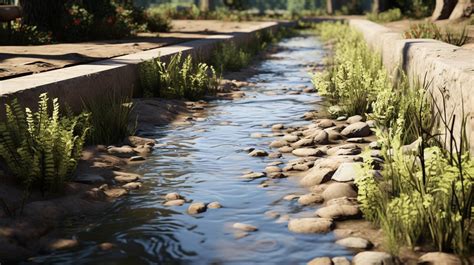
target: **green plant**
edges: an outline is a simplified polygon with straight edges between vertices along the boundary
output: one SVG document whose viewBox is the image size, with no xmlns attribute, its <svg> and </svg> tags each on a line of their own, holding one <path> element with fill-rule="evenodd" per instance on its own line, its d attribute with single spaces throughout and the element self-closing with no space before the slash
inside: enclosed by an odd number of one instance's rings
<svg viewBox="0 0 474 265">
<path fill-rule="evenodd" d="M 49 100 L 47 94 L 41 94 L 39 100 L 38 111 L 34 112 L 28 108 L 23 109 L 16 100 L 6 106 L 6 120 L 0 123 L 0 155 L 10 171 L 25 185 L 27 191 L 37 187 L 42 193 L 59 191 L 63 184 L 72 174 L 81 155 L 83 145 L 89 129 L 89 114 L 83 113 L 78 116 L 61 116 L 58 99 Z M 51 111 L 48 107 L 49 103 L 54 107 Z"/>
<path fill-rule="evenodd" d="M 405 38 L 410 38 L 414 39 L 418 38 L 439 39 L 443 38 L 440 30 L 437 25 L 431 22 L 426 22 L 424 23 L 411 24 L 409 28 L 404 34 Z"/>
<path fill-rule="evenodd" d="M 86 40 L 89 38 L 89 34 L 92 27 L 93 21 L 94 16 L 85 9 L 77 4 L 69 2 L 71 3 L 67 3 L 65 7 L 67 11 L 65 16 L 63 16 L 62 21 L 64 28 L 63 32 L 61 32 L 61 36 L 56 36 L 60 39 L 68 41 L 77 41 Z"/>
<path fill-rule="evenodd" d="M 38 30 L 36 26 L 31 26 L 23 24 L 20 19 L 15 21 L 0 24 L 0 45 L 36 45 L 47 44 L 51 43 L 51 34 Z M 11 25 L 9 27 L 8 23 Z"/>
<path fill-rule="evenodd" d="M 91 113 L 90 118 L 91 129 L 87 141 L 92 144 L 107 144 L 105 145 L 116 143 L 122 141 L 127 136 L 135 134 L 135 128 L 130 126 L 131 114 L 133 108 L 133 104 L 130 99 L 130 98 L 118 95 L 114 92 L 107 92 L 99 98 L 101 100 L 92 100 L 83 102 L 84 108 L 87 112 Z"/>
<path fill-rule="evenodd" d="M 229 71 L 237 71 L 246 66 L 250 63 L 251 59 L 251 54 L 243 48 L 237 48 L 234 42 L 229 42 L 231 43 L 219 44 L 215 50 L 212 57 L 212 64 L 216 69 L 220 69 L 223 71 L 231 70 Z"/>
<path fill-rule="evenodd" d="M 155 9 L 147 9 L 144 13 L 144 20 L 147 26 L 147 29 L 153 32 L 168 32 L 171 28 L 171 20 Z"/>
<path fill-rule="evenodd" d="M 366 15 L 367 19 L 371 20 L 372 21 L 384 23 L 400 20 L 403 18 L 402 15 L 401 10 L 398 8 L 393 8 L 395 9 L 390 9 L 386 11 L 378 13 L 369 13 Z"/>
<path fill-rule="evenodd" d="M 442 40 L 443 41 L 450 44 L 458 46 L 461 46 L 467 43 L 468 38 L 469 38 L 467 29 L 468 28 L 464 27 L 459 31 L 457 31 L 450 28 L 446 28 Z"/>
<path fill-rule="evenodd" d="M 159 60 L 155 60 L 143 63 L 140 70 L 140 74 L 141 86 L 143 90 L 144 96 L 150 97 L 154 96 L 158 97 L 173 98 L 199 99 L 207 94 L 211 94 L 217 91 L 220 81 L 214 68 L 204 63 L 194 63 L 192 58 L 189 54 L 183 61 L 181 52 L 177 55 L 172 56 L 168 63 Z"/>
</svg>

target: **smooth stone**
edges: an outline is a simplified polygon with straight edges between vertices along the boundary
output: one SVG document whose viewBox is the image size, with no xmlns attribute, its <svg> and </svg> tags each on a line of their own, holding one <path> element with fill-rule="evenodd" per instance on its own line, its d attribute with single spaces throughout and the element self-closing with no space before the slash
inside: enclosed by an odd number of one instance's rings
<svg viewBox="0 0 474 265">
<path fill-rule="evenodd" d="M 295 142 L 299 140 L 299 137 L 295 135 L 284 135 L 282 138 L 282 140 L 287 142 L 291 143 Z"/>
<path fill-rule="evenodd" d="M 102 251 L 108 251 L 116 247 L 116 245 L 112 243 L 108 242 L 106 242 L 99 244 L 98 248 L 99 247 Z"/>
<path fill-rule="evenodd" d="M 122 187 L 128 190 L 133 190 L 140 189 L 142 186 L 143 185 L 139 182 L 132 182 L 122 185 Z"/>
<path fill-rule="evenodd" d="M 328 257 L 317 257 L 308 262 L 307 265 L 333 265 L 332 260 Z"/>
<path fill-rule="evenodd" d="M 320 184 L 326 182 L 330 180 L 334 172 L 334 170 L 329 168 L 324 168 L 314 167 L 308 171 L 305 176 L 301 179 L 300 184 L 304 186 L 312 186 Z"/>
<path fill-rule="evenodd" d="M 146 160 L 144 157 L 140 156 L 132 156 L 129 160 L 129 161 L 134 162 L 138 161 L 142 161 Z"/>
<path fill-rule="evenodd" d="M 299 218 L 297 219 L 290 219 L 289 223 L 288 224 L 288 229 L 293 232 L 298 233 L 326 233 L 330 231 L 334 228 L 334 223 L 331 219 L 321 218 Z"/>
<path fill-rule="evenodd" d="M 107 152 L 112 155 L 123 158 L 129 158 L 136 155 L 136 153 L 133 149 L 132 147 L 128 146 L 116 147 L 112 146 L 107 149 Z"/>
<path fill-rule="evenodd" d="M 328 201 L 332 199 L 343 197 L 357 197 L 357 192 L 353 189 L 352 185 L 345 183 L 332 183 L 326 188 L 322 194 L 323 197 L 325 201 Z"/>
<path fill-rule="evenodd" d="M 261 172 L 251 172 L 246 174 L 242 176 L 241 177 L 241 178 L 250 179 L 256 179 L 266 177 L 266 174 Z"/>
<path fill-rule="evenodd" d="M 328 119 L 322 119 L 320 120 L 316 123 L 318 127 L 322 128 L 323 129 L 329 128 L 335 126 L 335 124 L 332 120 Z"/>
<path fill-rule="evenodd" d="M 271 211 L 268 211 L 264 213 L 265 215 L 266 216 L 270 218 L 275 219 L 280 217 L 280 213 L 275 211 L 269 210 Z"/>
<path fill-rule="evenodd" d="M 288 176 L 286 175 L 281 172 L 272 172 L 274 173 L 269 173 L 268 176 L 270 179 L 282 178 L 286 178 Z"/>
<path fill-rule="evenodd" d="M 321 150 L 313 148 L 299 148 L 292 151 L 292 153 L 293 155 L 302 157 L 313 156 L 320 156 L 324 154 Z"/>
<path fill-rule="evenodd" d="M 265 136 L 261 133 L 253 133 L 249 136 L 252 138 L 261 138 Z"/>
<path fill-rule="evenodd" d="M 124 142 L 126 145 L 135 146 L 145 145 L 150 146 L 154 146 L 156 142 L 154 139 L 145 138 L 137 136 L 128 136 L 124 141 Z"/>
<path fill-rule="evenodd" d="M 354 138 L 350 138 L 346 140 L 347 142 L 352 143 L 367 143 L 367 139 L 366 141 L 365 138 L 360 137 L 356 137 Z"/>
<path fill-rule="evenodd" d="M 307 171 L 309 168 L 310 167 L 306 164 L 297 164 L 293 166 L 292 169 L 298 171 Z"/>
<path fill-rule="evenodd" d="M 222 208 L 222 206 L 219 202 L 215 201 L 210 203 L 207 205 L 207 208 L 214 209 Z"/>
<path fill-rule="evenodd" d="M 80 243 L 76 240 L 72 239 L 58 239 L 48 244 L 48 249 L 53 250 L 61 250 L 73 248 L 78 246 L 79 244 Z"/>
<path fill-rule="evenodd" d="M 370 135 L 371 134 L 371 130 L 369 126 L 364 122 L 357 122 L 352 124 L 351 124 L 342 130 L 341 134 L 346 137 L 348 138 L 361 137 L 365 137 Z"/>
<path fill-rule="evenodd" d="M 287 214 L 281 216 L 274 222 L 277 223 L 285 223 L 289 222 L 290 218 L 291 217 Z"/>
<path fill-rule="evenodd" d="M 336 118 L 336 121 L 343 121 L 347 120 L 347 117 L 345 116 L 340 116 Z"/>
<path fill-rule="evenodd" d="M 341 163 L 331 179 L 340 182 L 345 182 L 352 181 L 356 178 L 357 174 L 356 170 L 360 164 L 361 163 Z"/>
<path fill-rule="evenodd" d="M 137 181 L 141 178 L 137 175 L 119 175 L 114 177 L 114 180 L 120 183 L 128 183 Z"/>
<path fill-rule="evenodd" d="M 182 206 L 185 202 L 185 200 L 181 199 L 176 199 L 174 200 L 170 200 L 165 202 L 164 205 L 165 206 Z"/>
<path fill-rule="evenodd" d="M 178 193 L 174 192 L 170 193 L 169 193 L 165 195 L 165 200 L 168 201 L 174 200 L 183 199 L 184 197 Z"/>
<path fill-rule="evenodd" d="M 332 258 L 333 265 L 351 265 L 351 262 L 345 257 L 336 257 Z"/>
<path fill-rule="evenodd" d="M 259 230 L 258 229 L 257 227 L 249 224 L 239 223 L 235 223 L 231 226 L 235 229 L 247 232 L 251 232 Z"/>
<path fill-rule="evenodd" d="M 290 153 L 295 149 L 289 146 L 285 146 L 278 149 L 278 151 L 282 153 Z"/>
<path fill-rule="evenodd" d="M 324 199 L 323 198 L 320 194 L 313 193 L 309 193 L 309 194 L 302 195 L 298 200 L 298 203 L 302 205 L 308 205 L 318 203 L 322 203 Z"/>
<path fill-rule="evenodd" d="M 109 197 L 113 198 L 117 198 L 122 196 L 128 194 L 128 191 L 126 189 L 120 188 L 114 188 L 110 189 L 104 190 L 104 193 Z"/>
<path fill-rule="evenodd" d="M 254 150 L 250 152 L 249 155 L 249 156 L 256 157 L 261 157 L 268 156 L 268 153 L 266 151 L 262 150 Z"/>
<path fill-rule="evenodd" d="M 275 131 L 281 130 L 285 128 L 283 124 L 275 124 L 273 125 L 272 125 L 271 129 Z"/>
<path fill-rule="evenodd" d="M 269 153 L 268 157 L 273 159 L 277 158 L 281 158 L 282 156 L 283 155 L 279 152 L 271 152 L 273 153 Z"/>
<path fill-rule="evenodd" d="M 363 238 L 357 237 L 346 237 L 348 238 L 341 239 L 336 241 L 336 244 L 346 247 L 350 248 L 365 249 L 369 249 L 373 247 L 373 244 L 369 241 Z"/>
<path fill-rule="evenodd" d="M 265 168 L 265 172 L 268 173 L 280 172 L 283 170 L 277 166 L 269 166 Z"/>
<path fill-rule="evenodd" d="M 304 138 L 299 140 L 298 141 L 293 143 L 292 145 L 291 143 L 291 147 L 295 148 L 299 148 L 307 146 L 313 145 L 313 139 L 308 138 Z"/>
<path fill-rule="evenodd" d="M 378 158 L 383 160 L 384 158 L 384 157 L 381 150 L 373 150 L 370 152 L 370 156 L 374 158 Z"/>
<path fill-rule="evenodd" d="M 332 199 L 328 201 L 325 202 L 326 206 L 335 205 L 348 205 L 352 206 L 354 205 L 358 205 L 357 198 L 351 197 L 342 197 L 338 198 Z"/>
<path fill-rule="evenodd" d="M 369 148 L 374 149 L 381 149 L 382 144 L 381 143 L 377 141 L 374 141 L 369 144 Z"/>
<path fill-rule="evenodd" d="M 347 120 L 347 121 L 349 124 L 353 124 L 355 123 L 364 121 L 364 118 L 360 115 L 356 115 L 349 117 Z"/>
<path fill-rule="evenodd" d="M 367 120 L 366 122 L 369 127 L 371 128 L 375 128 L 376 126 L 376 121 L 374 120 Z"/>
<path fill-rule="evenodd" d="M 285 164 L 281 161 L 273 161 L 275 162 L 268 163 L 267 166 L 275 166 L 283 164 Z"/>
<path fill-rule="evenodd" d="M 333 219 L 335 220 L 339 220 L 352 219 L 359 218 L 361 217 L 361 213 L 358 206 L 354 205 L 342 205 L 335 204 L 331 205 L 320 208 L 316 211 L 316 215 L 320 217 Z"/>
<path fill-rule="evenodd" d="M 337 141 L 343 139 L 342 135 L 338 132 L 334 130 L 330 129 L 332 130 L 328 130 L 326 131 L 328 134 L 328 139 L 332 141 Z"/>
<path fill-rule="evenodd" d="M 430 252 L 423 255 L 419 258 L 419 260 L 418 264 L 442 265 L 461 265 L 462 263 L 460 259 L 456 256 L 455 255 L 441 252 Z"/>
<path fill-rule="evenodd" d="M 285 146 L 289 145 L 288 144 L 288 142 L 281 140 L 276 140 L 272 142 L 271 142 L 269 146 L 273 148 L 279 148 Z"/>
<path fill-rule="evenodd" d="M 367 251 L 363 251 L 365 252 L 361 252 L 354 256 L 352 263 L 354 265 L 395 265 L 394 259 L 393 256 L 385 252 Z"/>
<path fill-rule="evenodd" d="M 206 211 L 206 207 L 207 208 L 205 204 L 201 202 L 195 202 L 197 203 L 192 203 L 188 208 L 187 212 L 190 214 L 198 214 Z"/>
<path fill-rule="evenodd" d="M 313 142 L 316 144 L 328 144 L 329 142 L 329 134 L 325 131 L 321 131 L 313 138 Z"/>
<path fill-rule="evenodd" d="M 289 194 L 285 196 L 284 195 L 283 200 L 290 201 L 300 197 L 302 195 L 293 194 Z"/>
<path fill-rule="evenodd" d="M 312 87 L 307 87 L 303 89 L 303 92 L 306 93 L 315 93 L 316 91 L 316 89 Z"/>
<path fill-rule="evenodd" d="M 241 231 L 237 231 L 235 232 L 234 233 L 234 238 L 236 239 L 240 239 L 248 236 L 250 234 L 247 232 Z"/>
<path fill-rule="evenodd" d="M 303 114 L 302 118 L 305 120 L 312 120 L 314 118 L 315 114 L 312 112 L 307 112 Z"/>
</svg>

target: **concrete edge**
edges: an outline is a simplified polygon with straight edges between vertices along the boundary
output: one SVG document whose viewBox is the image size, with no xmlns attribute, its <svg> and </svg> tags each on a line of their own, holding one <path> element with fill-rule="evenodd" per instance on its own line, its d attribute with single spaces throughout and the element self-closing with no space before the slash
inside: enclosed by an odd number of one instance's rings
<svg viewBox="0 0 474 265">
<path fill-rule="evenodd" d="M 434 103 L 443 109 L 443 105 L 446 104 L 446 113 L 456 115 L 455 127 L 456 135 L 460 135 L 461 125 L 461 117 L 467 114 L 467 138 L 470 142 L 470 151 L 474 154 L 474 55 L 474 51 L 465 49 L 439 41 L 424 39 L 404 39 L 402 35 L 371 21 L 356 19 L 350 19 L 348 24 L 362 33 L 369 46 L 382 55 L 383 63 L 392 75 L 399 68 L 404 69 L 409 78 L 425 84 L 433 96 Z M 459 145 L 459 137 L 457 140 Z"/>
<path fill-rule="evenodd" d="M 77 112 L 83 108 L 83 101 L 94 100 L 103 96 L 109 89 L 118 94 L 131 96 L 136 91 L 139 80 L 139 66 L 142 62 L 159 58 L 165 61 L 173 55 L 181 52 L 185 55 L 190 54 L 205 60 L 209 59 L 212 54 L 212 49 L 219 43 L 227 41 L 234 41 L 237 45 L 252 41 L 258 32 L 269 30 L 273 31 L 282 26 L 292 26 L 292 23 L 265 22 L 231 34 L 210 35 L 206 38 L 140 52 L 85 64 L 78 65 L 31 75 L 0 81 L 0 112 L 3 113 L 5 103 L 17 98 L 23 106 L 36 107 L 38 96 L 42 93 L 48 92 L 50 97 L 58 97 L 62 103 L 66 104 Z"/>
</svg>

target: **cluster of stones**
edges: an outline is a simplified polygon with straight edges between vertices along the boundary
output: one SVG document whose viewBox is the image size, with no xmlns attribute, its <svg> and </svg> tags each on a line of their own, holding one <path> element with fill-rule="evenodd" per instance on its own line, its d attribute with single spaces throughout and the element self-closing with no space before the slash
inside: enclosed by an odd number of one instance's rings
<svg viewBox="0 0 474 265">
<path fill-rule="evenodd" d="M 327 233 L 334 229 L 339 221 L 351 219 L 361 219 L 362 215 L 357 200 L 357 192 L 354 181 L 357 177 L 357 169 L 363 161 L 360 155 L 363 150 L 369 149 L 374 162 L 374 176 L 380 177 L 378 170 L 383 162 L 383 158 L 380 151 L 380 146 L 371 130 L 375 125 L 375 121 L 365 121 L 362 116 L 340 117 L 334 120 L 328 119 L 317 119 L 315 113 L 310 112 L 305 114 L 302 118 L 313 121 L 308 125 L 288 128 L 282 124 L 272 125 L 272 135 L 255 134 L 251 137 L 275 136 L 280 137 L 269 144 L 271 151 L 250 148 L 249 156 L 260 157 L 279 158 L 283 155 L 291 155 L 296 157 L 285 164 L 279 161 L 269 163 L 263 172 L 247 172 L 241 177 L 246 179 L 295 177 L 301 185 L 310 189 L 308 194 L 289 194 L 282 199 L 287 200 L 296 200 L 300 205 L 318 207 L 312 217 L 298 218 L 292 218 L 288 215 L 282 216 L 272 211 L 267 214 L 271 217 L 278 218 L 277 222 L 287 222 L 289 230 L 295 233 Z M 369 251 L 373 246 L 372 242 L 362 237 L 349 236 L 336 241 L 337 244 L 353 249 L 359 252 L 352 260 L 352 264 L 395 264 L 395 257 L 385 252 Z M 346 258 L 342 257 L 331 258 L 327 257 L 318 257 L 307 263 L 312 265 L 323 264 L 351 264 Z M 272 182 L 265 180 L 259 187 L 267 187 Z"/>
</svg>

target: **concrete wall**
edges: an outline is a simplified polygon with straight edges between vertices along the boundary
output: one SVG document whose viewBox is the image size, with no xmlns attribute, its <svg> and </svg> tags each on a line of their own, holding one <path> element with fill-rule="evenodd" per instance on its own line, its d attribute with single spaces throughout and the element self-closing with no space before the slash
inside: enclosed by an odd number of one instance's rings
<svg viewBox="0 0 474 265">
<path fill-rule="evenodd" d="M 434 103 L 441 107 L 446 103 L 446 110 L 448 115 L 452 114 L 456 116 L 455 128 L 458 136 L 461 128 L 461 122 L 463 115 L 467 115 L 467 138 L 470 142 L 470 149 L 472 154 L 474 151 L 474 51 L 465 49 L 442 42 L 434 40 L 422 39 L 404 39 L 400 33 L 393 32 L 386 28 L 370 21 L 353 19 L 348 21 L 350 25 L 361 32 L 370 46 L 382 55 L 384 66 L 393 74 L 400 66 L 404 69 L 411 80 L 427 81 L 428 88 L 434 96 Z"/>
<path fill-rule="evenodd" d="M 255 37 L 257 32 L 265 30 L 275 30 L 280 26 L 288 25 L 271 22 L 266 22 L 253 27 L 227 35 L 211 35 L 206 38 L 183 43 L 176 45 L 168 46 L 104 60 L 26 76 L 0 81 L 0 114 L 4 109 L 4 104 L 14 98 L 18 98 L 23 105 L 33 107 L 37 105 L 38 97 L 41 93 L 48 92 L 50 97 L 58 97 L 62 103 L 69 105 L 73 110 L 78 111 L 82 109 L 83 101 L 98 100 L 109 90 L 114 90 L 116 94 L 131 95 L 137 90 L 139 79 L 139 65 L 144 61 L 159 58 L 165 61 L 175 54 L 181 52 L 185 55 L 191 54 L 205 60 L 210 58 L 213 48 L 219 43 L 227 41 L 233 41 L 239 44 L 250 42 Z"/>
</svg>

